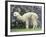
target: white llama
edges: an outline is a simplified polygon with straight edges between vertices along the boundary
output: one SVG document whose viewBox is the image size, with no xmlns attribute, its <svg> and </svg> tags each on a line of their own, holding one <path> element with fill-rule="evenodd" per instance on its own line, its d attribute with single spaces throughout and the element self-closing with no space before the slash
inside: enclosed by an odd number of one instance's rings
<svg viewBox="0 0 46 37">
<path fill-rule="evenodd" d="M 26 22 L 26 27 L 28 30 L 29 26 L 29 18 L 31 22 L 31 25 L 33 25 L 33 30 L 36 26 L 37 28 L 38 22 L 37 24 L 38 16 L 36 13 L 32 12 L 25 13 L 25 14 L 21 16 L 18 12 L 14 12 L 14 16 L 17 17 L 18 20 L 23 20 L 21 21 Z"/>
</svg>

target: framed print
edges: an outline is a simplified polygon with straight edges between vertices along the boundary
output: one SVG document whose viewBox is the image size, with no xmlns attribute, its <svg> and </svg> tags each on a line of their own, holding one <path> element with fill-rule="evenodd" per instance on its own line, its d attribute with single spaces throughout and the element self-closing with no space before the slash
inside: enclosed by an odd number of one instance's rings
<svg viewBox="0 0 46 37">
<path fill-rule="evenodd" d="M 5 12 L 6 10 L 5 15 L 5 35 L 7 36 L 8 35 L 12 35 L 16 36 L 21 35 L 36 35 L 45 34 L 45 3 L 37 2 L 31 2 L 17 1 L 6 1 L 5 4 Z"/>
</svg>

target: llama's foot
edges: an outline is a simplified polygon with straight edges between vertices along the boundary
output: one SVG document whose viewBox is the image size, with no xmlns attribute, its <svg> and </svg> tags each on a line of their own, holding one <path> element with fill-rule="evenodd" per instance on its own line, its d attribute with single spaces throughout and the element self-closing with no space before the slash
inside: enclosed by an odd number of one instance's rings
<svg viewBox="0 0 46 37">
<path fill-rule="evenodd" d="M 30 28 L 29 27 L 29 21 L 27 19 L 26 24 L 26 29 Z"/>
<path fill-rule="evenodd" d="M 28 26 L 26 26 L 26 29 L 28 29 Z"/>
<path fill-rule="evenodd" d="M 33 30 L 37 29 L 37 25 L 35 25 L 34 27 L 33 25 Z"/>
<path fill-rule="evenodd" d="M 35 26 L 33 26 L 33 30 L 35 30 Z"/>
</svg>

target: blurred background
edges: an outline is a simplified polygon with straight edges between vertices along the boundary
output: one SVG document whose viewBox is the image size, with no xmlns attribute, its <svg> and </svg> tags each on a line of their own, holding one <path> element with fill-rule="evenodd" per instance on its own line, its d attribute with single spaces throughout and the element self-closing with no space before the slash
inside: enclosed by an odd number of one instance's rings
<svg viewBox="0 0 46 37">
<path fill-rule="evenodd" d="M 25 22 L 23 22 L 19 20 L 16 20 L 18 19 L 14 16 L 13 15 L 14 12 L 18 12 L 22 15 L 28 12 L 34 12 L 38 14 L 39 18 L 38 17 L 39 22 L 38 23 L 38 28 L 39 26 L 42 27 L 42 6 L 34 6 L 22 5 L 10 5 L 10 9 L 11 13 L 10 16 L 11 14 L 10 20 L 11 18 L 10 22 L 11 20 L 11 29 L 15 29 L 13 28 L 18 29 L 25 29 L 25 26 L 26 28 Z M 29 25 L 29 28 L 31 28 L 33 27 Z"/>
</svg>

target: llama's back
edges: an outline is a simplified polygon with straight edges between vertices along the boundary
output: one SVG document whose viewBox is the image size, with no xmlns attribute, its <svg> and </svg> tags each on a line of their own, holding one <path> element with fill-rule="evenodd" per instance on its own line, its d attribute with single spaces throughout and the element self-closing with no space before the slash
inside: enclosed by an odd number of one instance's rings
<svg viewBox="0 0 46 37">
<path fill-rule="evenodd" d="M 39 16 L 34 12 L 29 12 L 27 13 L 26 13 L 22 16 L 28 18 L 32 16 L 33 15 L 37 17 Z"/>
<path fill-rule="evenodd" d="M 32 15 L 34 19 L 36 16 L 36 19 L 38 19 L 38 15 L 36 13 L 32 12 L 27 12 L 29 13 L 25 13 L 23 16 L 24 21 L 25 20 L 29 20 L 27 19 L 31 18 Z"/>
<path fill-rule="evenodd" d="M 29 13 L 26 13 L 22 16 L 25 22 L 27 20 L 31 17 L 30 11 Z"/>
</svg>

